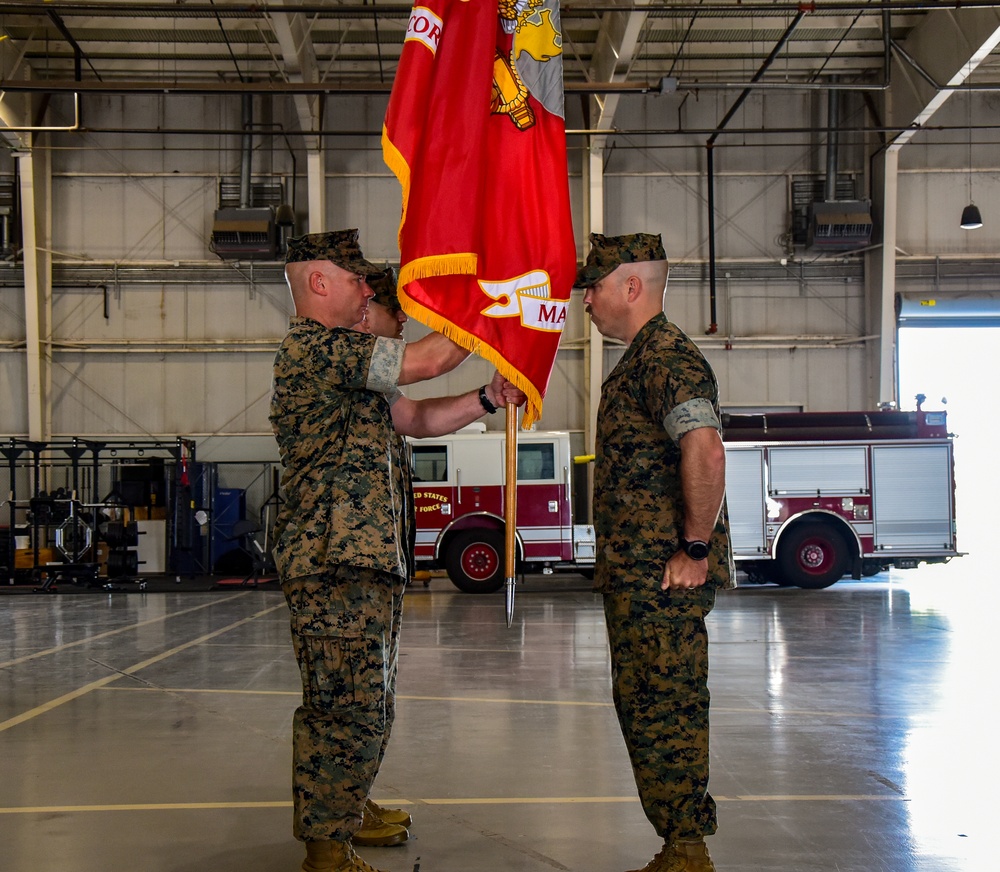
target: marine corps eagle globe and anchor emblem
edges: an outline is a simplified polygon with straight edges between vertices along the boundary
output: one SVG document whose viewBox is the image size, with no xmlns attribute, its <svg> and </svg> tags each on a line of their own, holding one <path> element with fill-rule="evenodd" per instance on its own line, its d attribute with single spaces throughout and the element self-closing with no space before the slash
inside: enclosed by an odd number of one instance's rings
<svg viewBox="0 0 1000 872">
<path fill-rule="evenodd" d="M 494 58 L 491 114 L 508 116 L 520 132 L 535 126 L 535 114 L 529 102 L 529 92 L 550 111 L 563 116 L 561 68 L 544 66 L 552 59 L 562 57 L 562 35 L 552 17 L 552 9 L 539 9 L 544 5 L 544 0 L 499 0 L 499 17 L 504 32 L 512 37 L 509 53 L 505 53 L 498 47 Z M 480 290 L 497 302 L 482 311 L 483 315 L 490 318 L 520 317 L 523 327 L 548 332 L 561 332 L 565 324 L 568 302 L 551 298 L 551 278 L 545 270 L 533 270 L 525 274 L 502 281 L 479 281 Z"/>
<path fill-rule="evenodd" d="M 509 56 L 504 56 L 498 47 L 494 62 L 491 113 L 509 115 L 519 130 L 525 130 L 535 123 L 534 114 L 528 102 L 528 89 L 518 70 L 518 56 L 525 52 L 535 64 L 542 64 L 562 54 L 562 35 L 552 23 L 552 12 L 549 8 L 538 11 L 544 0 L 499 0 L 499 15 L 504 32 L 514 36 Z"/>
</svg>

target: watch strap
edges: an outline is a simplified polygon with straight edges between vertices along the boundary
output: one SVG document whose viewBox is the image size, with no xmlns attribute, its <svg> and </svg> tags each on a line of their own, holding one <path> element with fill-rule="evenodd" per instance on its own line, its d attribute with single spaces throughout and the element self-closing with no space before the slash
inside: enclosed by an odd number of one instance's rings
<svg viewBox="0 0 1000 872">
<path fill-rule="evenodd" d="M 478 396 L 480 402 L 486 413 L 493 414 L 498 411 L 498 407 L 490 400 L 486 390 L 486 384 L 479 389 Z"/>
</svg>

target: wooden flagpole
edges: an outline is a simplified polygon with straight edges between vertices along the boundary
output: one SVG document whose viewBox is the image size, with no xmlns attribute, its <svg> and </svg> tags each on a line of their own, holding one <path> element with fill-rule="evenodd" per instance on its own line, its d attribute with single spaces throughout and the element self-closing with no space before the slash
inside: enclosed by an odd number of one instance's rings
<svg viewBox="0 0 1000 872">
<path fill-rule="evenodd" d="M 517 437 L 517 406 L 509 401 L 506 405 L 506 445 L 505 510 L 505 558 L 506 578 L 505 593 L 506 621 L 508 629 L 512 626 L 515 585 L 516 559 Z"/>
</svg>

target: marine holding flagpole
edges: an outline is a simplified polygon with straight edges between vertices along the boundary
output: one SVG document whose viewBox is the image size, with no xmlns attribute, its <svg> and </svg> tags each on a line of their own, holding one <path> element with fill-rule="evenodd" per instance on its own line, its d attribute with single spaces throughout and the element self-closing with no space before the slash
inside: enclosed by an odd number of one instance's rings
<svg viewBox="0 0 1000 872">
<path fill-rule="evenodd" d="M 411 567 L 405 522 L 407 495 L 400 434 L 418 437 L 445 435 L 482 417 L 493 405 L 524 405 L 526 395 L 497 371 L 490 383 L 458 396 L 411 400 L 398 387 L 434 377 L 457 367 L 468 352 L 436 332 L 412 343 L 358 331 L 374 292 L 366 279 L 383 271 L 364 258 L 356 229 L 308 234 L 288 241 L 285 270 L 295 312 L 274 362 L 270 418 L 283 466 L 282 486 L 284 501 L 275 522 L 273 554 L 289 610 L 292 639 L 302 681 L 302 700 L 293 717 L 293 834 L 306 845 L 302 872 L 374 872 L 354 851 L 353 844 L 397 845 L 407 838 L 408 813 L 376 806 L 371 795 L 393 721 L 401 610 L 399 605 Z"/>
</svg>

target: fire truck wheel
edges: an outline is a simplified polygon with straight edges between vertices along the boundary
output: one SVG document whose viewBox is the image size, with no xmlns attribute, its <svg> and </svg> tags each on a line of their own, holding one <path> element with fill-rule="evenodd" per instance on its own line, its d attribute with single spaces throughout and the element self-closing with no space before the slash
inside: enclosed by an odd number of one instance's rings
<svg viewBox="0 0 1000 872">
<path fill-rule="evenodd" d="M 446 558 L 446 568 L 450 579 L 457 588 L 466 593 L 491 593 L 500 589 L 504 583 L 504 541 L 501 532 L 492 530 L 469 530 L 457 534 L 449 546 Z"/>
<path fill-rule="evenodd" d="M 831 525 L 823 523 L 801 523 L 788 531 L 779 541 L 778 568 L 784 584 L 807 589 L 818 589 L 828 587 L 844 576 L 848 569 L 850 557 L 845 540 Z"/>
</svg>

